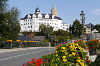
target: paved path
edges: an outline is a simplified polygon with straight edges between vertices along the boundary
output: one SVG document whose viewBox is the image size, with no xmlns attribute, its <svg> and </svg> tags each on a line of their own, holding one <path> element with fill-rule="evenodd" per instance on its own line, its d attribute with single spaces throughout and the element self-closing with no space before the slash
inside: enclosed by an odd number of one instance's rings
<svg viewBox="0 0 100 66">
<path fill-rule="evenodd" d="M 41 57 L 44 55 L 52 53 L 55 51 L 55 48 L 53 47 L 48 48 L 50 47 L 45 47 L 39 48 L 41 47 L 37 48 L 33 48 L 35 47 L 31 48 L 23 48 L 17 49 L 16 47 L 16 51 L 14 48 L 14 52 L 12 49 L 9 49 L 8 52 L 6 48 L 5 50 L 7 51 L 4 51 L 3 48 L 0 54 L 0 66 L 22 66 L 24 62 L 25 64 L 27 61 L 31 61 L 32 58 L 34 58 L 38 57 L 36 58 Z"/>
</svg>

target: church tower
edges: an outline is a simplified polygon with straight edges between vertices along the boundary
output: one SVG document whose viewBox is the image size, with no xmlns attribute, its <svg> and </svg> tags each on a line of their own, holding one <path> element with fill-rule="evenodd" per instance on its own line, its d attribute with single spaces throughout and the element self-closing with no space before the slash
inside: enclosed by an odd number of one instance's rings
<svg viewBox="0 0 100 66">
<path fill-rule="evenodd" d="M 52 9 L 51 10 L 51 14 L 55 15 L 53 16 L 58 16 L 58 9 L 57 9 L 55 4 L 54 4 Z"/>
</svg>

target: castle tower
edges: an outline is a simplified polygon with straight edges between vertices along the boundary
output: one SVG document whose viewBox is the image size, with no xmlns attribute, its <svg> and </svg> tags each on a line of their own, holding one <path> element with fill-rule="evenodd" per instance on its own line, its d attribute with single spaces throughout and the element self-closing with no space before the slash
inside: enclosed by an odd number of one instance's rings
<svg viewBox="0 0 100 66">
<path fill-rule="evenodd" d="M 51 14 L 55 15 L 53 16 L 58 16 L 58 9 L 57 9 L 55 4 L 54 4 L 52 9 L 51 10 Z"/>
<path fill-rule="evenodd" d="M 39 7 L 38 9 L 38 5 L 35 11 L 35 14 L 39 14 L 40 12 Z"/>
</svg>

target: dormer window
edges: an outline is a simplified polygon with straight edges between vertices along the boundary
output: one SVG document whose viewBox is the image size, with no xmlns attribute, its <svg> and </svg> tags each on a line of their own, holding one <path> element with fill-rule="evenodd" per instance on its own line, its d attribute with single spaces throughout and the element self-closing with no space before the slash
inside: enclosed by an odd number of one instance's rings
<svg viewBox="0 0 100 66">
<path fill-rule="evenodd" d="M 46 13 L 45 18 L 49 18 L 49 15 L 47 14 Z"/>
<path fill-rule="evenodd" d="M 30 14 L 29 16 L 28 14 L 27 19 L 31 18 Z"/>
<path fill-rule="evenodd" d="M 36 15 L 34 13 L 32 17 L 35 18 L 36 18 Z"/>
<path fill-rule="evenodd" d="M 52 15 L 52 19 L 54 19 L 54 15 Z"/>
</svg>

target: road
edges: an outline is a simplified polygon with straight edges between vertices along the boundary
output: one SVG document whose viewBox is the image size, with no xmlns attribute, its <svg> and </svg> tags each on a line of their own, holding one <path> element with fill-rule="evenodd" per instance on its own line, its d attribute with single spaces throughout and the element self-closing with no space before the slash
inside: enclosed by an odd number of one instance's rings
<svg viewBox="0 0 100 66">
<path fill-rule="evenodd" d="M 36 49 L 32 49 L 22 50 L 10 52 L 6 52 L 0 53 L 0 66 L 21 66 L 25 63 L 27 63 L 27 61 L 31 61 L 32 58 L 36 58 L 37 56 L 37 58 L 42 57 L 42 56 L 47 54 L 52 53 L 55 51 L 55 48 L 40 48 Z"/>
</svg>

